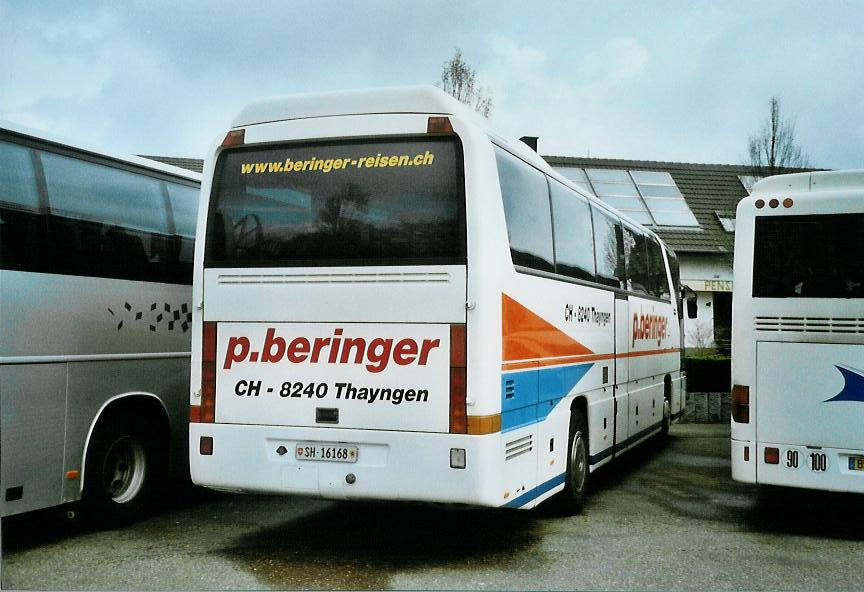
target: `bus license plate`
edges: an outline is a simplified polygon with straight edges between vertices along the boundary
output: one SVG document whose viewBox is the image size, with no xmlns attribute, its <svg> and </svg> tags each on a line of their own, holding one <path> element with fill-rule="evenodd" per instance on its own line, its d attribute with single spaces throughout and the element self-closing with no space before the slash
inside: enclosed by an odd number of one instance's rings
<svg viewBox="0 0 864 592">
<path fill-rule="evenodd" d="M 337 462 L 353 463 L 357 462 L 358 456 L 358 446 L 324 443 L 298 443 L 295 449 L 295 458 L 298 460 L 313 460 Z"/>
<path fill-rule="evenodd" d="M 849 456 L 849 470 L 860 471 L 864 472 L 864 456 Z"/>
</svg>

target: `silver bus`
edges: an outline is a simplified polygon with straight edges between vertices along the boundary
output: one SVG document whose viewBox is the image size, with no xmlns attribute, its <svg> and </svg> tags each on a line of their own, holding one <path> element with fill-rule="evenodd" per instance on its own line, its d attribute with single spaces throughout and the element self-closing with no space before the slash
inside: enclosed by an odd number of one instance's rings
<svg viewBox="0 0 864 592">
<path fill-rule="evenodd" d="M 81 500 L 91 515 L 103 522 L 120 522 L 137 515 L 149 505 L 165 479 L 182 475 L 187 470 L 188 396 L 190 354 L 192 261 L 200 175 L 140 158 L 102 154 L 54 140 L 13 125 L 0 123 L 0 447 L 0 507 L 3 517 Z"/>
</svg>

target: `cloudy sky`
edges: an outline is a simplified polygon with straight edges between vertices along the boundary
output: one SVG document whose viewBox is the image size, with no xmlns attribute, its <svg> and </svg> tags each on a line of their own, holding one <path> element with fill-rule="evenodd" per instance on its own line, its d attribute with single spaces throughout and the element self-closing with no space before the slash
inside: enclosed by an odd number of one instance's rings
<svg viewBox="0 0 864 592">
<path fill-rule="evenodd" d="M 771 95 L 780 97 L 782 112 L 796 121 L 796 136 L 814 167 L 864 169 L 864 2 L 707 2 L 615 1 L 538 3 L 495 1 L 231 1 L 188 2 L 155 0 L 115 2 L 0 0 L 0 118 L 55 133 L 96 148 L 128 153 L 202 157 L 247 100 L 302 92 L 436 82 L 443 62 L 459 47 L 493 97 L 493 125 L 506 136 L 538 135 L 542 154 L 737 164 L 745 159 L 747 139 L 763 125 Z"/>
</svg>

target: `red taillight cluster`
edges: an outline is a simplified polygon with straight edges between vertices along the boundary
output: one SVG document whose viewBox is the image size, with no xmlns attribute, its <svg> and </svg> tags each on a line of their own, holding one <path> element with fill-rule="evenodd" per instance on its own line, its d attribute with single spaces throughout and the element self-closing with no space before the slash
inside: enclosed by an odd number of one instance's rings
<svg viewBox="0 0 864 592">
<path fill-rule="evenodd" d="M 203 322 L 201 385 L 201 400 L 200 423 L 215 423 L 216 361 L 216 350 L 217 328 L 216 322 Z"/>
<path fill-rule="evenodd" d="M 733 385 L 731 396 L 731 413 L 733 421 L 744 424 L 750 423 L 749 386 L 739 385 Z"/>
<path fill-rule="evenodd" d="M 780 452 L 778 448 L 774 447 L 766 447 L 764 450 L 764 460 L 766 464 L 779 464 Z"/>
<path fill-rule="evenodd" d="M 467 333 L 465 324 L 452 324 L 450 328 L 450 433 L 458 433 L 465 434 L 468 430 L 467 407 L 467 372 L 466 368 L 467 352 Z"/>
</svg>

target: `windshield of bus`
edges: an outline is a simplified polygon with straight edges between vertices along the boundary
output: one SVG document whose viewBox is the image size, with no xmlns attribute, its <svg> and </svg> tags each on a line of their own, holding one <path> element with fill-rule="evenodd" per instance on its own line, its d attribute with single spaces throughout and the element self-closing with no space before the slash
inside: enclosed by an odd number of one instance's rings
<svg viewBox="0 0 864 592">
<path fill-rule="evenodd" d="M 753 296 L 771 298 L 864 298 L 864 266 L 861 261 L 864 250 L 864 214 L 845 214 L 763 217 L 756 218 L 753 270 Z"/>
<path fill-rule="evenodd" d="M 205 267 L 283 267 L 296 266 L 464 264 L 466 255 L 464 190 L 461 151 L 455 137 L 391 139 L 385 141 L 335 142 L 236 150 L 223 153 L 216 166 L 205 248 Z"/>
</svg>

